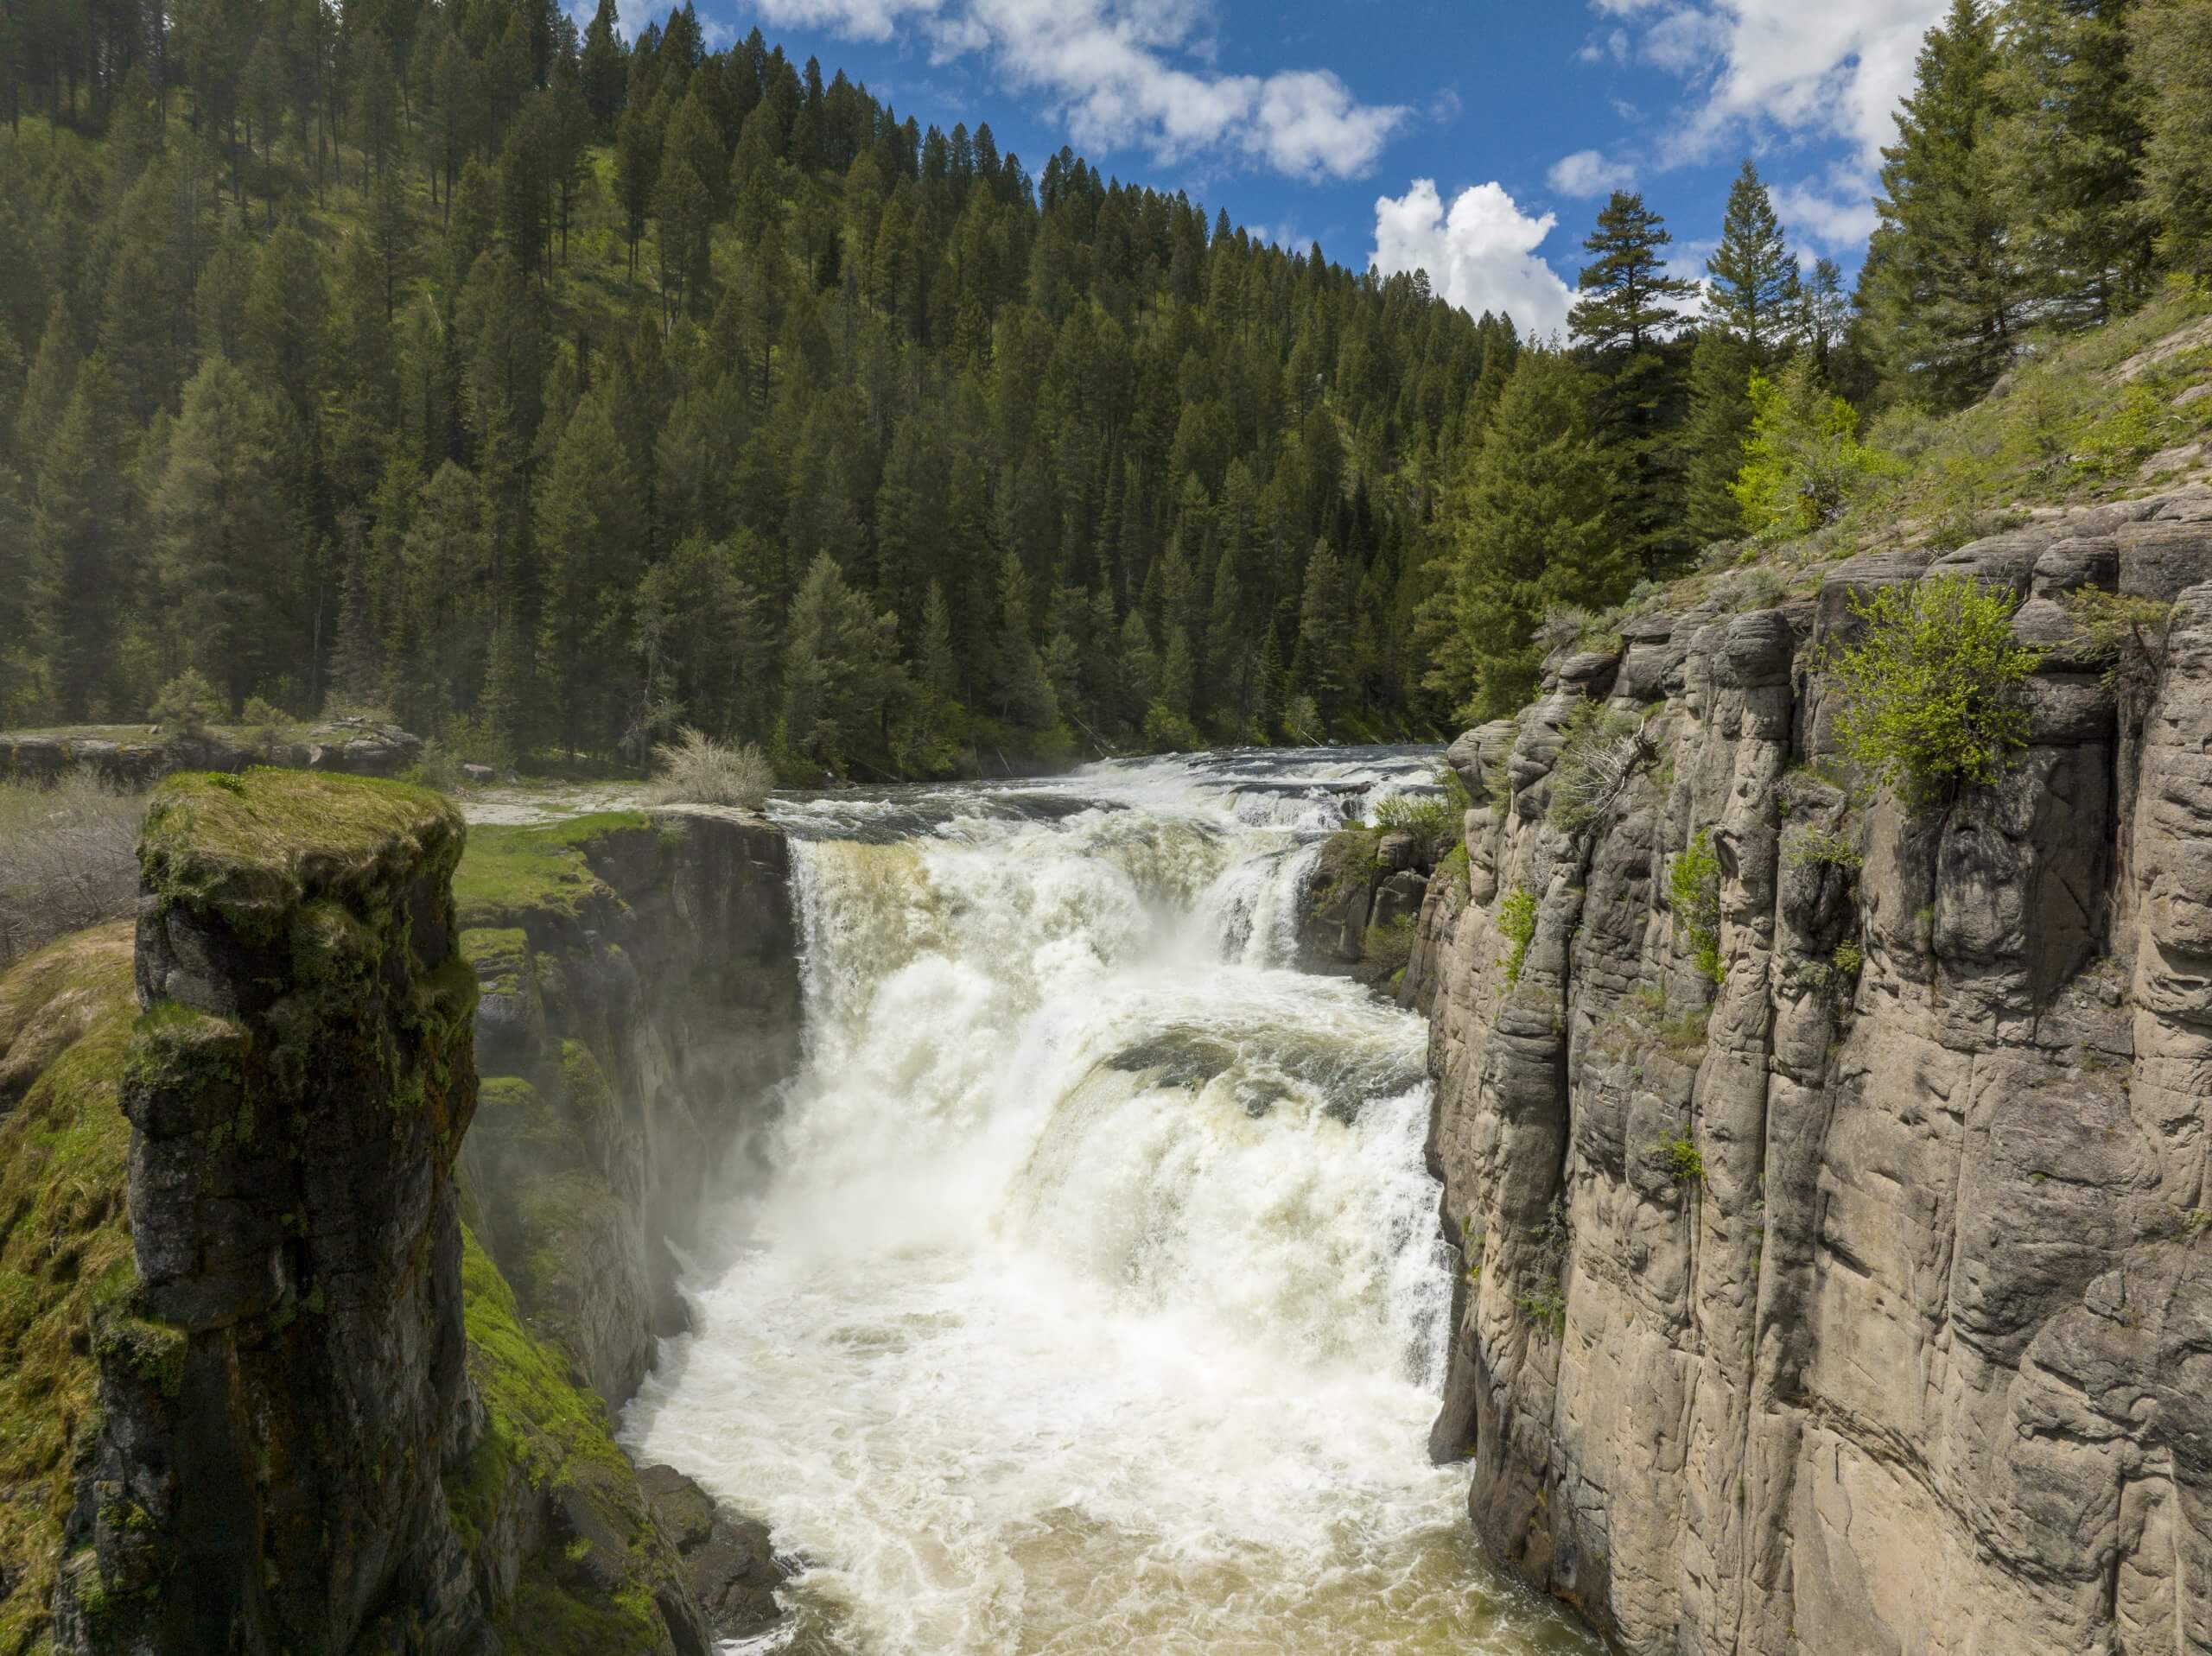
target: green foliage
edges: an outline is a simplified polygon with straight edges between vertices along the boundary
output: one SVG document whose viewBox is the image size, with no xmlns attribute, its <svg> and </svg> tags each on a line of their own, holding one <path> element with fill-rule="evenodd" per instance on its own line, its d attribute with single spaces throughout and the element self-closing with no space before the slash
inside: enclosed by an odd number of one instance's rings
<svg viewBox="0 0 2212 1656">
<path fill-rule="evenodd" d="M 1700 828 L 1692 837 L 1688 846 L 1671 860 L 1669 874 L 1669 904 L 1680 927 L 1679 940 L 1696 961 L 1701 973 L 1715 985 L 1724 981 L 1728 969 L 1719 953 L 1719 862 L 1711 845 L 1710 830 Z"/>
<path fill-rule="evenodd" d="M 1415 939 L 1416 917 L 1405 914 L 1383 925 L 1370 925 L 1363 941 L 1363 955 L 1369 964 L 1388 973 L 1402 973 L 1409 962 Z"/>
<path fill-rule="evenodd" d="M 2166 630 L 2172 607 L 2170 601 L 2083 587 L 2066 594 L 2065 602 L 2069 618 L 2076 630 L 2078 649 L 2085 655 L 2107 663 L 2106 684 L 2140 695 L 2150 688 L 2164 663 Z"/>
<path fill-rule="evenodd" d="M 2145 143 L 2139 169 L 2145 189 L 2145 218 L 2157 230 L 2159 252 L 2174 266 L 2201 279 L 2212 275 L 2212 17 L 2196 0 L 2139 0 L 2124 12 L 2129 35 L 2128 68 L 2141 94 Z"/>
<path fill-rule="evenodd" d="M 1864 860 L 1856 834 L 1847 826 L 1830 829 L 1809 823 L 1792 830 L 1784 839 L 1783 857 L 1790 866 L 1833 866 L 1857 872 Z"/>
<path fill-rule="evenodd" d="M 1837 730 L 1847 752 L 1874 778 L 1897 787 L 1915 803 L 1925 803 L 1961 785 L 1987 785 L 1999 779 L 2014 751 L 2025 745 L 2029 718 L 2018 703 L 2019 688 L 2036 669 L 2040 654 L 2013 643 L 2011 621 L 2017 601 L 2009 591 L 1986 587 L 1970 575 L 1938 574 L 1910 586 L 1884 587 L 1871 601 L 1853 593 L 1852 612 L 1866 630 L 1862 641 L 1839 652 L 1831 665 L 1843 703 Z"/>
<path fill-rule="evenodd" d="M 1654 1148 L 1655 1156 L 1669 1177 L 1679 1184 L 1702 1185 L 1705 1177 L 1705 1164 L 1700 1148 L 1691 1139 L 1685 1137 L 1675 1137 L 1663 1141 Z"/>
<path fill-rule="evenodd" d="M 1863 953 L 1859 944 L 1851 942 L 1847 942 L 1838 945 L 1832 956 L 1832 964 L 1835 971 L 1847 976 L 1856 976 L 1863 968 Z"/>
<path fill-rule="evenodd" d="M 137 1009 L 132 976 L 132 928 L 125 921 L 74 934 L 20 961 L 0 980 L 0 1046 L 24 1090 L 0 1126 L 0 1575 L 12 1588 L 0 1601 L 0 1650 L 41 1649 L 50 1629 L 51 1590 L 76 1489 L 71 1469 L 76 1443 L 98 1412 L 93 1329 L 103 1319 L 125 1319 L 137 1272 L 124 1190 L 130 1126 L 120 1106 L 120 1083 Z"/>
<path fill-rule="evenodd" d="M 1517 885 L 1502 895 L 1496 908 L 1495 923 L 1499 935 L 1508 944 L 1508 952 L 1501 958 L 1509 987 L 1518 984 L 1529 946 L 1535 936 L 1536 921 L 1536 901 L 1535 892 L 1525 885 Z"/>
<path fill-rule="evenodd" d="M 1464 811 L 1447 796 L 1393 793 L 1376 801 L 1369 826 L 1379 833 L 1402 831 L 1414 834 L 1419 844 L 1421 862 L 1432 865 L 1459 838 Z"/>
<path fill-rule="evenodd" d="M 1618 600 L 1634 579 L 1637 568 L 1620 546 L 1611 521 L 1616 473 L 1591 432 L 1589 409 L 1593 388 L 1584 370 L 1564 353 L 1531 349 L 1522 353 L 1503 390 L 1491 428 L 1473 456 L 1464 492 L 1452 515 L 1453 542 L 1445 556 L 1443 598 L 1452 635 L 1429 682 L 1463 699 L 1462 717 L 1478 722 L 1522 706 L 1535 682 L 1543 649 L 1531 639 L 1539 619 L 1556 605 L 1605 606 Z"/>
<path fill-rule="evenodd" d="M 1547 815 L 1551 825 L 1578 834 L 1598 822 L 1619 797 L 1638 765 L 1647 761 L 1650 754 L 1641 736 L 1641 722 L 1635 716 L 1586 699 L 1574 707 L 1565 724 L 1565 740 L 1551 777 Z"/>
<path fill-rule="evenodd" d="M 1567 1306 L 1565 1296 L 1555 1285 L 1548 1288 L 1522 1293 L 1515 1301 L 1516 1310 L 1523 1319 L 1555 1339 L 1563 1336 Z"/>
<path fill-rule="evenodd" d="M 1858 441 L 1858 413 L 1848 403 L 1826 390 L 1809 357 L 1794 357 L 1773 380 L 1755 371 L 1749 383 L 1750 424 L 1744 443 L 1744 464 L 1731 490 L 1746 530 L 1756 535 L 1784 537 L 1810 533 L 1837 516 L 1863 484 L 1885 468 L 1880 454 Z"/>
<path fill-rule="evenodd" d="M 226 710 L 213 685 L 195 669 L 188 669 L 163 685 L 149 709 L 149 718 L 168 734 L 191 739 L 205 737 L 210 725 L 221 717 Z"/>
</svg>

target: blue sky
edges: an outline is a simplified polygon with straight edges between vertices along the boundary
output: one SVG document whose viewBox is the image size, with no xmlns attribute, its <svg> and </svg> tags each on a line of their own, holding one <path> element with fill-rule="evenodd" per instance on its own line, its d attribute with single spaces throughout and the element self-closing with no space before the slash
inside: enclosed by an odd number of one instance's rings
<svg viewBox="0 0 2212 1656">
<path fill-rule="evenodd" d="M 1111 174 L 1190 194 L 1268 236 L 1356 267 L 1427 268 L 1437 289 L 1471 309 L 1503 308 L 1540 333 L 1560 325 L 1592 218 L 1611 187 L 1638 188 L 1669 219 L 1686 274 L 1694 274 L 1716 232 L 1729 181 L 1748 153 L 1772 187 L 1796 246 L 1855 266 L 1872 217 L 1866 199 L 1923 33 L 1945 10 L 1943 0 L 1372 0 L 1334 4 L 1253 0 L 694 0 L 713 40 L 758 27 L 801 61 L 814 54 L 828 74 L 841 67 L 925 125 L 982 119 L 1034 172 L 1064 143 Z M 628 25 L 666 9 L 620 0 Z"/>
</svg>

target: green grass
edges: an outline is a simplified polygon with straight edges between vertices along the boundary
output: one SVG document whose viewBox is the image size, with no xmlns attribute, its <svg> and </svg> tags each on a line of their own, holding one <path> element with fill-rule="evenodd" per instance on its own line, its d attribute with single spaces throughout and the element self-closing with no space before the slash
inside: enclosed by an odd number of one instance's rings
<svg viewBox="0 0 2212 1656">
<path fill-rule="evenodd" d="M 1497 905 L 1496 923 L 1500 934 L 1509 944 L 1508 951 L 1502 960 L 1508 985 L 1517 986 L 1536 927 L 1536 900 L 1532 889 L 1518 885 L 1503 896 Z"/>
<path fill-rule="evenodd" d="M 454 885 L 461 925 L 471 930 L 513 929 L 532 914 L 575 915 L 607 890 L 588 867 L 585 848 L 619 833 L 652 833 L 649 819 L 640 811 L 595 813 L 548 824 L 475 828 L 454 874 Z"/>
<path fill-rule="evenodd" d="M 332 896 L 372 902 L 397 879 L 449 874 L 460 853 L 463 828 L 454 805 L 434 793 L 401 783 L 258 767 L 238 775 L 190 773 L 171 777 L 156 791 L 139 845 L 142 877 L 164 901 L 212 909 L 248 941 L 267 942 L 288 922 L 311 884 Z"/>
<path fill-rule="evenodd" d="M 121 921 L 72 936 L 22 961 L 0 981 L 0 1071 L 9 1088 L 28 1082 L 19 1102 L 0 1119 L 0 1577 L 16 1577 L 15 1589 L 0 1602 L 0 1653 L 42 1648 L 63 1527 L 75 1494 L 69 1468 L 73 1443 L 96 1417 L 96 1367 L 91 1341 L 95 1310 L 119 1305 L 137 1281 L 124 1195 L 130 1127 L 120 1107 L 119 1089 L 137 1011 L 132 980 L 132 926 Z"/>
</svg>

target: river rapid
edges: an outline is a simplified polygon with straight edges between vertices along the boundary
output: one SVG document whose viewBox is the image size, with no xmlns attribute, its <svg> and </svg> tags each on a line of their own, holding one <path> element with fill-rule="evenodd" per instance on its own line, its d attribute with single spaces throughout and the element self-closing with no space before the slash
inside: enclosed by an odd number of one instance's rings
<svg viewBox="0 0 2212 1656">
<path fill-rule="evenodd" d="M 1322 838 L 1373 794 L 1426 784 L 1433 749 L 1221 754 L 1098 765 L 1048 781 L 845 792 L 779 801 L 772 812 L 791 833 L 804 956 L 807 1057 L 764 1139 L 738 1158 L 721 1224 L 689 1266 L 695 1331 L 673 1341 L 624 1419 L 625 1441 L 764 1519 L 803 1569 L 786 1595 L 794 1614 L 753 1648 L 863 1656 L 1132 1653 L 1594 1653 L 1600 1646 L 1485 1564 L 1466 1524 L 1465 1468 L 1432 1468 L 1424 1447 L 1442 1378 L 1452 1286 L 1422 1149 L 1429 1107 L 1423 1023 L 1349 981 L 1291 970 L 1300 892 Z"/>
</svg>

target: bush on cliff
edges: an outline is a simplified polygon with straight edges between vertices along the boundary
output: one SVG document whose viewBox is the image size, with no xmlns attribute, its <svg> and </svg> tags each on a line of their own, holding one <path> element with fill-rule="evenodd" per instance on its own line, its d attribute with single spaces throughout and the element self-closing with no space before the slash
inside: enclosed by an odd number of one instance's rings
<svg viewBox="0 0 2212 1656">
<path fill-rule="evenodd" d="M 757 811 L 766 802 L 776 779 L 772 765 L 759 747 L 750 743 L 731 746 L 717 741 L 697 729 L 687 726 L 680 731 L 675 743 L 658 746 L 653 750 L 661 771 L 647 791 L 651 803 L 660 804 L 687 803 L 736 807 Z"/>
<path fill-rule="evenodd" d="M 2014 643 L 2011 623 L 2017 600 L 2009 591 L 1987 587 L 1967 574 L 1935 575 L 1908 587 L 1886 587 L 1870 601 L 1853 594 L 1851 611 L 1866 626 L 1864 639 L 1836 654 L 1830 662 L 1845 703 L 1837 731 L 1850 757 L 1878 781 L 1895 785 L 1916 805 L 1933 803 L 1965 784 L 1988 785 L 1999 779 L 2014 751 L 2026 745 L 2029 717 L 2018 703 L 2019 687 L 2037 668 L 2040 654 Z"/>
</svg>

